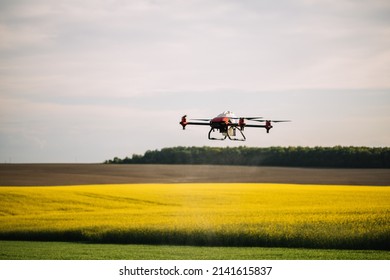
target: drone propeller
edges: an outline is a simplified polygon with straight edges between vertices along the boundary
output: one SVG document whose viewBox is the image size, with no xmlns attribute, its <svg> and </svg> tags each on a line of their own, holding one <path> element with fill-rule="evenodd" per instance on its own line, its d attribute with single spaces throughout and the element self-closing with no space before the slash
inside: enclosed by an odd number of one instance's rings
<svg viewBox="0 0 390 280">
<path fill-rule="evenodd" d="M 259 120 L 256 119 L 252 121 L 263 122 L 267 122 L 267 121 L 276 123 L 283 122 L 291 122 L 291 120 Z"/>
<path fill-rule="evenodd" d="M 261 119 L 264 117 L 233 117 L 230 119 L 238 119 L 253 120 Z"/>
<path fill-rule="evenodd" d="M 211 119 L 192 119 L 190 120 L 204 121 L 211 121 Z"/>
</svg>

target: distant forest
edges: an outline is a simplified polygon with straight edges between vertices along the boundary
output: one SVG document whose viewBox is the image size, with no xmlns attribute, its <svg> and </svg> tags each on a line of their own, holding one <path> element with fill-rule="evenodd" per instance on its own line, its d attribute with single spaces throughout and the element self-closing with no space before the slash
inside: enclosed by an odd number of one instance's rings
<svg viewBox="0 0 390 280">
<path fill-rule="evenodd" d="M 149 150 L 143 155 L 134 154 L 131 158 L 127 157 L 123 159 L 116 157 L 114 159 L 105 161 L 106 164 L 199 164 L 222 165 L 265 166 L 300 167 L 319 167 L 342 168 L 390 168 L 390 148 L 350 147 L 337 146 L 333 147 L 271 147 L 267 148 L 239 147 L 228 147 L 224 148 L 210 147 L 180 147 L 164 148 L 160 150 Z"/>
</svg>

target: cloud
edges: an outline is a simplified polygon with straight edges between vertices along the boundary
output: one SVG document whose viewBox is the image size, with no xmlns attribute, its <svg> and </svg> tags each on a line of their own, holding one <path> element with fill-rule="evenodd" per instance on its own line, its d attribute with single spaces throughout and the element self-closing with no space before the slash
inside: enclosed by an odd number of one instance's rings
<svg viewBox="0 0 390 280">
<path fill-rule="evenodd" d="M 0 109 L 2 139 L 27 138 L 46 153 L 61 150 L 61 146 L 82 150 L 85 145 L 91 147 L 90 157 L 103 149 L 109 154 L 130 144 L 136 152 L 182 142 L 180 130 L 176 131 L 177 117 L 185 113 L 207 117 L 228 109 L 241 113 L 264 113 L 268 116 L 299 119 L 304 117 L 296 112 L 310 111 L 313 117 L 305 120 L 307 127 L 282 131 L 261 144 L 321 143 L 350 142 L 347 134 L 339 133 L 337 138 L 327 137 L 334 128 L 331 123 L 326 123 L 321 137 L 309 131 L 323 116 L 337 109 L 339 119 L 349 119 L 348 110 L 344 111 L 332 102 L 326 111 L 315 101 L 326 100 L 329 93 L 336 92 L 342 96 L 340 103 L 346 108 L 352 105 L 364 112 L 366 104 L 380 105 L 359 95 L 362 90 L 370 92 L 385 104 L 386 98 L 377 92 L 385 91 L 388 95 L 390 68 L 390 5 L 388 1 L 338 1 L 336 6 L 332 1 L 291 0 L 270 2 L 250 0 L 234 1 L 216 0 L 94 1 L 3 1 L 0 5 Z M 388 136 L 378 128 L 372 131 L 373 137 L 358 134 L 363 143 L 388 143 Z M 370 109 L 375 118 L 362 120 L 367 127 L 373 121 L 379 127 L 388 122 L 382 111 Z M 210 144 L 194 131 L 187 143 Z M 166 120 L 162 125 L 155 124 L 160 118 Z M 123 139 L 119 140 L 113 136 L 122 134 Z"/>
<path fill-rule="evenodd" d="M 10 55 L 1 58 L 8 67 L 24 67 L 17 74 L 35 76 L 42 80 L 42 76 L 52 76 L 52 88 L 71 89 L 67 94 L 86 95 L 104 94 L 109 91 L 112 96 L 138 95 L 147 92 L 166 90 L 209 90 L 223 88 L 264 89 L 311 88 L 346 88 L 389 87 L 389 82 L 387 78 L 389 61 L 388 51 L 390 43 L 389 28 L 375 17 L 389 6 L 380 1 L 371 6 L 346 1 L 332 6 L 325 0 L 315 4 L 309 1 L 287 1 L 267 4 L 257 1 L 109 1 L 85 1 L 76 5 L 74 1 L 61 1 L 49 4 L 40 0 L 35 7 L 25 2 L 14 8 L 13 14 L 18 16 L 2 23 L 2 32 L 6 39 L 5 48 L 19 50 L 17 57 Z"/>
</svg>

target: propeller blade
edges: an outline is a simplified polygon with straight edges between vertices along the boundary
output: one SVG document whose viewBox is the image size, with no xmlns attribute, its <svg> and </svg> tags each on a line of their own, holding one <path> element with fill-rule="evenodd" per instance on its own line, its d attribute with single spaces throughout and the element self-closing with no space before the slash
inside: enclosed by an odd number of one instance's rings
<svg viewBox="0 0 390 280">
<path fill-rule="evenodd" d="M 244 117 L 244 119 L 248 120 L 252 120 L 261 119 L 264 117 Z"/>
<path fill-rule="evenodd" d="M 264 117 L 233 117 L 230 119 L 239 119 L 252 120 L 261 119 Z"/>
<path fill-rule="evenodd" d="M 260 120 L 254 119 L 256 120 L 250 120 L 252 121 L 261 122 L 265 122 L 267 120 Z"/>
<path fill-rule="evenodd" d="M 211 119 L 192 119 L 190 120 L 204 121 L 211 121 Z"/>
<path fill-rule="evenodd" d="M 268 121 L 276 123 L 283 122 L 291 122 L 291 120 L 253 120 L 251 121 L 264 122 Z"/>
</svg>

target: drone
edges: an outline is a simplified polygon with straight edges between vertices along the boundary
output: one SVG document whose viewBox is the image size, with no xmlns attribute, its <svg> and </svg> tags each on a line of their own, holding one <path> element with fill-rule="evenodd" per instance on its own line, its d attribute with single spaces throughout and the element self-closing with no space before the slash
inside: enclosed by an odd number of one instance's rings
<svg viewBox="0 0 390 280">
<path fill-rule="evenodd" d="M 272 123 L 285 122 L 290 122 L 290 120 L 265 120 L 261 117 L 237 117 L 232 111 L 226 111 L 211 119 L 191 119 L 191 121 L 187 121 L 187 115 L 184 115 L 181 119 L 180 124 L 185 131 L 187 125 L 191 125 L 210 126 L 211 128 L 208 134 L 208 140 L 224 140 L 227 138 L 232 141 L 245 141 L 246 138 L 243 132 L 245 127 L 265 128 L 267 133 L 269 133 L 270 129 L 273 128 Z M 266 124 L 247 124 L 246 121 L 257 122 L 263 122 Z M 216 132 L 222 134 L 222 136 L 218 137 L 215 136 Z"/>
</svg>

